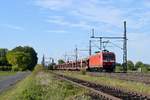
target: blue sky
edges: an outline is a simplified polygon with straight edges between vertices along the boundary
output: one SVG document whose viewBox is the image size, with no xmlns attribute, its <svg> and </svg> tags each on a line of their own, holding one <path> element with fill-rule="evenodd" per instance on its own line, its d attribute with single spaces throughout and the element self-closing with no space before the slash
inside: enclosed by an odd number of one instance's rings
<svg viewBox="0 0 150 100">
<path fill-rule="evenodd" d="M 88 45 L 89 36 L 92 28 L 94 28 L 97 36 L 123 36 L 123 21 L 126 20 L 127 22 L 128 46 L 128 59 L 132 60 L 135 62 L 139 60 L 149 64 L 150 56 L 150 45 L 149 47 L 150 39 L 150 0 L 1 0 L 0 3 L 0 48 L 6 48 L 11 49 L 15 47 L 20 45 L 24 46 L 26 45 L 34 47 L 38 53 L 40 59 L 44 53 L 47 57 L 62 58 L 66 51 L 70 55 L 72 55 L 76 44 L 80 49 L 87 49 Z M 115 52 L 117 56 L 117 61 L 121 62 L 122 53 L 121 49 L 114 47 L 109 47 L 114 45 L 109 44 L 108 50 Z M 80 57 L 85 57 L 89 53 L 85 52 L 79 52 Z M 110 41 L 117 44 L 121 46 L 121 42 L 115 41 Z M 93 48 L 93 51 L 98 49 L 97 48 Z"/>
</svg>

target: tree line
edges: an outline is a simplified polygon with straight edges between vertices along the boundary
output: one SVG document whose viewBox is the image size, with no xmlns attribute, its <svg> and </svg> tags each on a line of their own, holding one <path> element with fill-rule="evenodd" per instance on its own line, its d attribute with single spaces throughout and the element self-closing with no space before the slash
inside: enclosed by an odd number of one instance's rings
<svg viewBox="0 0 150 100">
<path fill-rule="evenodd" d="M 35 66 L 36 65 L 38 60 L 36 50 L 35 52 L 34 48 L 27 46 L 21 47 L 23 46 L 20 46 L 16 47 L 14 49 L 10 50 L 3 48 L 0 49 L 0 70 L 4 70 L 3 71 L 7 70 L 22 71 L 29 70 L 33 70 Z"/>
<path fill-rule="evenodd" d="M 150 64 L 146 64 L 141 61 L 137 61 L 136 63 L 133 63 L 133 61 L 129 60 L 127 62 L 127 70 L 130 71 L 136 71 L 145 72 L 150 71 Z M 123 70 L 123 66 L 122 68 L 123 65 L 119 63 L 116 63 L 117 69 L 118 70 Z"/>
</svg>

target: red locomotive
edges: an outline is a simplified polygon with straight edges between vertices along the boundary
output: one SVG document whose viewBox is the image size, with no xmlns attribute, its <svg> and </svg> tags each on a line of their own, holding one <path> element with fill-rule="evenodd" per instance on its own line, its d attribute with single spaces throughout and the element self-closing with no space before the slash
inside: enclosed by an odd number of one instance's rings
<svg viewBox="0 0 150 100">
<path fill-rule="evenodd" d="M 105 51 L 97 53 L 96 54 L 91 56 L 87 59 L 82 60 L 74 62 L 67 62 L 63 64 L 56 65 L 56 69 L 71 70 L 79 70 L 85 68 L 83 69 L 92 70 L 99 70 L 103 71 L 101 70 L 110 71 L 114 71 L 115 67 L 116 60 L 115 58 L 115 54 L 112 52 Z"/>
<path fill-rule="evenodd" d="M 113 71 L 115 68 L 115 54 L 112 52 L 108 52 L 104 51 L 106 52 L 101 52 L 96 54 L 89 57 L 89 68 L 91 69 L 104 70 L 109 71 Z"/>
</svg>

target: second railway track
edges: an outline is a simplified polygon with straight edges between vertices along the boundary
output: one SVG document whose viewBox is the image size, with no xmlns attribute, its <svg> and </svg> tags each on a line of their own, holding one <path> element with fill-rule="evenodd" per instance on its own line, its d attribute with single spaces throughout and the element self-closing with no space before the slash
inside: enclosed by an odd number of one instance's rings
<svg viewBox="0 0 150 100">
<path fill-rule="evenodd" d="M 96 76 L 104 76 L 108 77 L 113 78 L 124 80 L 130 81 L 139 82 L 150 85 L 150 74 L 136 73 L 107 73 L 93 72 L 88 72 L 89 75 Z"/>
<path fill-rule="evenodd" d="M 69 77 L 64 75 L 53 73 L 56 74 L 57 77 L 62 79 L 66 81 L 68 81 L 76 85 L 89 89 L 99 95 L 100 98 L 102 98 L 102 100 L 150 100 L 150 97 L 148 96 L 147 96 L 140 94 L 132 92 L 127 92 L 116 88 L 108 87 L 110 86 L 105 86 L 98 84 L 83 80 L 75 78 Z"/>
</svg>

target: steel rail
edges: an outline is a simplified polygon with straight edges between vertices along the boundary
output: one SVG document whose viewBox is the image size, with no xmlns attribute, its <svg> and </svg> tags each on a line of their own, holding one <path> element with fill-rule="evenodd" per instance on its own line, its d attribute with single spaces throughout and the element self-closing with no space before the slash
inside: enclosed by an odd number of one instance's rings
<svg viewBox="0 0 150 100">
<path fill-rule="evenodd" d="M 86 89 L 91 91 L 92 92 L 96 94 L 98 94 L 99 98 L 106 100 L 123 100 L 121 99 L 108 94 L 104 93 L 100 91 L 96 90 L 93 88 L 88 87 L 82 84 L 80 84 L 71 80 L 68 79 L 64 77 L 59 75 L 59 78 L 68 82 L 75 85 Z M 57 74 L 56 73 L 56 75 L 57 75 Z"/>
<path fill-rule="evenodd" d="M 134 92 L 128 92 L 117 88 L 109 87 L 111 86 L 106 86 L 99 84 L 98 84 L 91 82 L 75 78 L 70 77 L 56 73 L 53 73 L 67 81 L 75 84 L 79 86 L 81 86 L 88 89 L 89 87 L 89 90 L 93 91 L 94 89 L 95 93 L 97 93 L 102 97 L 106 98 L 106 96 L 108 100 L 122 100 L 120 99 L 127 100 L 150 100 L 150 97 L 146 95 L 139 94 Z"/>
</svg>

